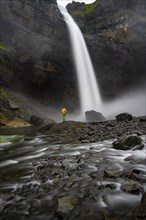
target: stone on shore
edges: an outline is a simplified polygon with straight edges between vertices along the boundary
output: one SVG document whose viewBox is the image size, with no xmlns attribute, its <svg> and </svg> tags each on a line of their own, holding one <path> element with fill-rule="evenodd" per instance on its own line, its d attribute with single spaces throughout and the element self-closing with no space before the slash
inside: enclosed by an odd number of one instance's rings
<svg viewBox="0 0 146 220">
<path fill-rule="evenodd" d="M 121 113 L 117 115 L 116 118 L 117 122 L 124 121 L 131 121 L 133 117 L 131 114 L 127 113 Z"/>
<path fill-rule="evenodd" d="M 92 111 L 86 111 L 85 114 L 87 123 L 88 122 L 99 122 L 107 120 L 106 119 L 103 115 L 102 113 L 94 111 L 95 110 L 90 110 Z"/>
</svg>

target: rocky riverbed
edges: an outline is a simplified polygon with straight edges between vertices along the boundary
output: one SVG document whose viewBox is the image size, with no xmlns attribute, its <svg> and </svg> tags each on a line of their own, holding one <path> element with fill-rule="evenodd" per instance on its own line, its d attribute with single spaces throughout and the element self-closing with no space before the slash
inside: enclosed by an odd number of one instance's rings
<svg viewBox="0 0 146 220">
<path fill-rule="evenodd" d="M 50 135 L 58 140 L 58 143 L 93 143 L 98 141 L 102 141 L 108 139 L 120 138 L 122 136 L 132 134 L 142 135 L 146 133 L 146 117 L 144 116 L 142 117 L 132 117 L 129 121 L 125 119 L 120 121 L 116 120 L 111 120 L 99 122 L 92 122 L 86 123 L 80 122 L 68 121 L 61 123 L 57 124 L 50 124 L 46 126 L 41 128 L 40 130 L 42 133 Z"/>
<path fill-rule="evenodd" d="M 146 153 L 145 118 L 142 117 L 138 118 L 134 118 L 130 121 L 124 122 L 110 121 L 95 123 L 66 122 L 58 124 L 54 124 L 40 130 L 46 134 L 38 133 L 33 136 L 1 136 L 1 140 L 0 151 L 1 155 L 0 160 L 0 186 L 1 190 L 0 199 L 0 215 L 2 220 L 10 219 L 35 220 L 57 220 L 61 219 L 66 220 L 87 220 L 142 220 L 146 219 L 146 183 Z M 91 136 L 96 134 L 96 138 L 94 144 Z M 76 136 L 76 142 L 67 143 Z M 89 134 L 84 138 L 82 136 L 86 134 Z"/>
</svg>

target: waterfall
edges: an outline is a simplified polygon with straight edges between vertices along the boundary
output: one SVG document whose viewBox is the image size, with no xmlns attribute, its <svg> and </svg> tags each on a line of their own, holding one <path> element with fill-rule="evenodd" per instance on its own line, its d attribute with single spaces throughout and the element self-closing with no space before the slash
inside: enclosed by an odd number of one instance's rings
<svg viewBox="0 0 146 220">
<path fill-rule="evenodd" d="M 86 110 L 87 111 L 89 110 L 102 111 L 101 108 L 101 101 L 100 94 L 95 75 L 90 56 L 85 42 L 82 34 L 79 28 L 73 19 L 69 14 L 65 8 L 61 6 L 59 6 L 59 8 L 64 17 L 66 23 L 68 28 L 71 44 L 74 62 L 76 70 L 78 82 L 79 94 L 81 109 L 81 113 L 84 114 Z"/>
</svg>

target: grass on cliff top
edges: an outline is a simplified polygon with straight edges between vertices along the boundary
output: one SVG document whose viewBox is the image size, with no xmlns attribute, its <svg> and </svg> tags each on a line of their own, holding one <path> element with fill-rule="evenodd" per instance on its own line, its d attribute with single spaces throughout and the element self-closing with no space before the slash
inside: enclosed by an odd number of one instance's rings
<svg viewBox="0 0 146 220">
<path fill-rule="evenodd" d="M 69 10 L 69 13 L 72 15 L 77 15 L 82 16 L 87 15 L 93 12 L 93 11 L 97 5 L 97 0 L 96 2 L 82 6 L 78 8 L 75 10 Z"/>
<path fill-rule="evenodd" d="M 6 52 L 10 52 L 8 48 L 6 48 L 0 41 L 0 49 Z"/>
</svg>

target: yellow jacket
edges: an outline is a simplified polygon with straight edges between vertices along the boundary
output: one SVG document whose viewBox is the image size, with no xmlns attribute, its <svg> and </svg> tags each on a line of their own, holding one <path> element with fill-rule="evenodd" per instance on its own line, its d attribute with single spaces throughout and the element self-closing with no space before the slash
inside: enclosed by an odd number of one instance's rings
<svg viewBox="0 0 146 220">
<path fill-rule="evenodd" d="M 67 112 L 66 108 L 62 108 L 61 113 L 63 116 L 66 116 Z"/>
</svg>

